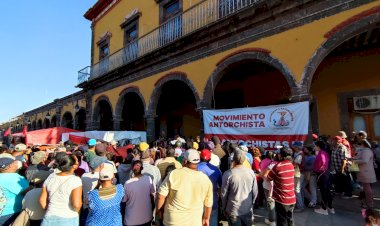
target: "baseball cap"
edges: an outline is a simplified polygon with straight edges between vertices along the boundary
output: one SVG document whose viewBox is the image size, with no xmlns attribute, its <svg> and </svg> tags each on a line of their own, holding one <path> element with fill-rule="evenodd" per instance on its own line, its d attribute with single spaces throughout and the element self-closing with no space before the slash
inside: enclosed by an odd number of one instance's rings
<svg viewBox="0 0 380 226">
<path fill-rule="evenodd" d="M 45 152 L 43 151 L 36 151 L 38 152 L 34 152 L 33 156 L 31 157 L 32 161 L 32 164 L 36 165 L 37 164 L 41 163 L 44 159 L 46 156 Z"/>
<path fill-rule="evenodd" d="M 0 168 L 1 170 L 6 168 L 10 165 L 15 161 L 15 160 L 14 156 L 13 158 L 9 157 L 1 157 L 0 160 Z"/>
<path fill-rule="evenodd" d="M 36 172 L 33 176 L 31 180 L 32 183 L 36 184 L 40 184 L 44 182 L 49 176 L 52 172 L 53 171 L 40 170 Z"/>
<path fill-rule="evenodd" d="M 107 161 L 107 158 L 102 156 L 95 156 L 94 159 L 93 157 L 89 163 L 89 165 L 92 169 L 96 169 L 97 168 L 102 164 Z"/>
<path fill-rule="evenodd" d="M 203 149 L 200 154 L 200 158 L 207 161 L 211 159 L 211 152 L 207 149 Z"/>
<path fill-rule="evenodd" d="M 16 151 L 25 151 L 27 148 L 28 147 L 24 144 L 19 143 L 21 144 L 17 144 L 14 149 Z"/>
<path fill-rule="evenodd" d="M 141 142 L 139 145 L 139 150 L 143 152 L 144 151 L 146 151 L 149 147 L 149 145 L 145 142 Z"/>
<path fill-rule="evenodd" d="M 88 140 L 88 145 L 91 146 L 95 146 L 96 144 L 96 140 L 95 139 L 92 139 Z"/>
<path fill-rule="evenodd" d="M 296 141 L 291 145 L 294 147 L 301 148 L 303 146 L 302 142 L 298 141 Z"/>
<path fill-rule="evenodd" d="M 200 162 L 200 157 L 199 153 L 195 150 L 194 149 L 190 149 L 186 151 L 184 155 L 184 158 L 188 161 L 192 163 L 196 164 Z"/>
<path fill-rule="evenodd" d="M 114 173 L 111 168 L 107 167 L 106 167 L 102 169 L 99 174 L 99 179 L 103 181 L 112 180 L 114 177 Z"/>
</svg>

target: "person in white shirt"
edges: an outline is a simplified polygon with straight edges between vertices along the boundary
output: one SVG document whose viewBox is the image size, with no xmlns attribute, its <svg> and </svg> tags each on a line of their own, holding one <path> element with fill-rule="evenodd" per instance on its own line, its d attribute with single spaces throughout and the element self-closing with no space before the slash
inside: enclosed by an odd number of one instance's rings
<svg viewBox="0 0 380 226">
<path fill-rule="evenodd" d="M 50 176 L 48 178 L 44 183 L 42 189 L 39 201 L 43 209 L 46 209 L 46 213 L 44 217 L 41 225 L 44 226 L 71 225 L 79 225 L 79 212 L 82 206 L 82 180 L 74 175 L 74 171 L 78 168 L 79 164 L 78 160 L 75 155 L 71 155 L 65 154 L 56 159 L 56 161 L 58 168 L 61 172 Z"/>
</svg>

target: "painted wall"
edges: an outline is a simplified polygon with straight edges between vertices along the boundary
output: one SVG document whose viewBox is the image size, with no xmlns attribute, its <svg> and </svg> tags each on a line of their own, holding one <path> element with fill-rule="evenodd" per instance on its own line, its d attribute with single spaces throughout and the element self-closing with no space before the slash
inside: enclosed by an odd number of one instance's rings
<svg viewBox="0 0 380 226">
<path fill-rule="evenodd" d="M 156 81 L 170 72 L 182 72 L 186 73 L 188 77 L 194 85 L 201 99 L 208 79 L 213 72 L 217 67 L 218 62 L 228 55 L 243 49 L 252 48 L 262 48 L 270 50 L 273 57 L 278 59 L 285 65 L 286 65 L 295 78 L 298 83 L 300 82 L 306 65 L 315 52 L 321 45 L 326 40 L 324 35 L 338 24 L 355 15 L 363 11 L 371 8 L 380 5 L 380 0 L 366 5 L 349 10 L 290 30 L 268 37 L 256 41 L 242 46 L 192 62 L 173 68 L 169 71 L 158 73 L 147 78 L 127 84 L 122 84 L 118 87 L 93 96 L 93 106 L 95 106 L 95 101 L 99 96 L 104 95 L 108 96 L 111 102 L 114 111 L 119 97 L 119 93 L 126 88 L 132 86 L 138 86 L 144 98 L 145 105 L 148 106 Z M 113 15 L 110 13 L 105 16 Z"/>
<path fill-rule="evenodd" d="M 315 75 L 316 78 L 311 87 L 311 94 L 317 98 L 318 113 L 320 133 L 334 135 L 341 129 L 337 93 L 376 88 L 380 88 L 380 74 L 379 70 L 380 56 L 380 49 L 369 53 L 356 54 L 352 56 L 329 58 L 323 61 L 320 66 Z"/>
<path fill-rule="evenodd" d="M 148 33 L 159 26 L 159 5 L 153 0 L 121 0 L 112 8 L 97 21 L 95 22 L 94 27 L 94 63 L 98 62 L 99 58 L 99 49 L 97 43 L 102 35 L 108 32 L 112 33 L 112 36 L 110 40 L 110 55 L 123 47 L 124 37 L 124 30 L 119 26 L 126 20 L 124 20 L 127 15 L 130 15 L 133 10 L 136 9 L 142 14 L 139 20 L 138 35 L 140 37 Z M 202 0 L 183 0 L 183 9 L 184 11 Z"/>
</svg>

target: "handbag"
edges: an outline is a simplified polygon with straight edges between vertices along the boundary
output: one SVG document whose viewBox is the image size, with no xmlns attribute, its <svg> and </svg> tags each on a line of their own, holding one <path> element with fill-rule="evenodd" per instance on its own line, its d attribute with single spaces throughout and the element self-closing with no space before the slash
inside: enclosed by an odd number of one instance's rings
<svg viewBox="0 0 380 226">
<path fill-rule="evenodd" d="M 30 216 L 28 212 L 25 209 L 20 212 L 20 213 L 11 225 L 12 226 L 29 226 L 30 224 Z"/>
<path fill-rule="evenodd" d="M 354 161 L 353 160 L 350 167 L 350 171 L 353 172 L 360 172 L 359 165 Z"/>
</svg>

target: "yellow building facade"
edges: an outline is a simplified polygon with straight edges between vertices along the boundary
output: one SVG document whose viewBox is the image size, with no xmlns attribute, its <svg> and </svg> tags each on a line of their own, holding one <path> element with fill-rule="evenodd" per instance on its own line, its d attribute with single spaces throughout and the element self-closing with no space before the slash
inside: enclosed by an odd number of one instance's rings
<svg viewBox="0 0 380 226">
<path fill-rule="evenodd" d="M 354 130 L 366 130 L 373 139 L 380 139 L 380 103 L 375 102 L 380 95 L 380 78 L 378 67 L 380 60 L 380 1 L 351 1 L 331 0 L 294 2 L 275 0 L 153 0 L 146 1 L 122 0 L 100 0 L 84 14 L 85 18 L 92 21 L 92 44 L 91 65 L 79 71 L 78 86 L 84 90 L 73 96 L 74 101 L 59 108 L 54 107 L 60 118 L 59 124 L 66 120 L 62 117 L 67 111 L 76 119 L 75 103 L 80 102 L 83 112 L 80 120 L 71 119 L 73 124 L 80 123 L 88 130 L 146 130 L 150 142 L 162 134 L 172 137 L 178 134 L 188 137 L 202 134 L 202 109 L 218 109 L 261 106 L 310 100 L 310 133 L 335 135 L 341 129 L 348 133 Z M 46 112 L 35 111 L 29 115 L 36 121 L 42 120 Z"/>
</svg>

